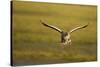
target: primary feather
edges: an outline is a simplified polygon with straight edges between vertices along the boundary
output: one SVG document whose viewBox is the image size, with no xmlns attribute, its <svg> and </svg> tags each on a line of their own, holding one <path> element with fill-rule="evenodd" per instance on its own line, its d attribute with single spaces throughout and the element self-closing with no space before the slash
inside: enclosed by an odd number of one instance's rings
<svg viewBox="0 0 100 67">
<path fill-rule="evenodd" d="M 51 28 L 61 33 L 63 31 L 61 30 L 60 29 L 56 27 L 45 23 L 41 20 L 42 24 L 47 27 Z"/>
<path fill-rule="evenodd" d="M 89 23 L 88 24 L 83 26 L 77 27 L 69 31 L 69 33 L 71 33 L 77 30 L 87 27 Z"/>
</svg>

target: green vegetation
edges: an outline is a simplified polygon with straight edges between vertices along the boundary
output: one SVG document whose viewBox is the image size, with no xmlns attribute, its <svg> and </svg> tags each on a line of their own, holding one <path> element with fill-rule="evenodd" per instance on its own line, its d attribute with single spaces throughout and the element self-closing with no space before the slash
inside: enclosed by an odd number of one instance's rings
<svg viewBox="0 0 100 67">
<path fill-rule="evenodd" d="M 44 3 L 32 2 L 20 2 L 14 1 L 13 3 L 12 24 L 13 30 L 12 35 L 13 57 L 13 61 L 14 65 L 34 64 L 38 64 L 53 63 L 73 62 L 91 61 L 95 61 L 97 60 L 96 51 L 96 43 L 97 45 L 96 39 L 97 35 L 96 37 L 97 31 L 96 32 L 97 23 L 96 25 L 97 19 L 96 12 L 97 7 L 95 6 L 91 6 L 75 5 L 57 4 Z M 69 30 L 74 28 L 75 27 L 86 24 L 89 22 L 89 26 L 88 27 L 76 32 L 72 33 L 72 44 L 71 46 L 67 46 L 64 48 L 61 47 L 60 40 L 60 34 L 57 32 L 53 30 L 43 26 L 40 21 L 40 19 L 43 19 L 46 23 L 57 26 L 65 31 L 69 31 Z"/>
</svg>

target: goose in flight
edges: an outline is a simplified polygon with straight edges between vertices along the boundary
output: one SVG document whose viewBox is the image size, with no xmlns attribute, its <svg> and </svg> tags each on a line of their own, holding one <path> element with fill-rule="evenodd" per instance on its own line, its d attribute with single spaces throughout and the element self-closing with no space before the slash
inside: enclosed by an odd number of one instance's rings
<svg viewBox="0 0 100 67">
<path fill-rule="evenodd" d="M 45 26 L 53 29 L 57 31 L 61 34 L 61 42 L 63 46 L 64 44 L 64 46 L 69 44 L 70 46 L 71 44 L 71 40 L 70 35 L 71 33 L 80 29 L 85 28 L 87 27 L 89 23 L 83 26 L 80 26 L 73 29 L 68 32 L 65 32 L 58 28 L 54 26 L 48 24 L 41 20 L 39 21 Z"/>
</svg>

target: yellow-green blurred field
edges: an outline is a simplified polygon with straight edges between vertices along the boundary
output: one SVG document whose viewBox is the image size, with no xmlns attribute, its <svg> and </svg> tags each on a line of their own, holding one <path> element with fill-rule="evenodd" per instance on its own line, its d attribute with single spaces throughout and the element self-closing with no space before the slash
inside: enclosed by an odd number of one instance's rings
<svg viewBox="0 0 100 67">
<path fill-rule="evenodd" d="M 12 13 L 12 45 L 13 49 L 12 53 L 13 57 L 13 65 L 20 65 L 35 64 L 39 64 L 58 63 L 64 63 L 75 62 L 92 61 L 96 61 L 97 59 L 97 54 L 96 50 L 97 44 L 97 30 L 96 32 L 97 22 L 97 7 L 95 6 L 88 6 L 78 5 L 60 4 L 55 4 L 35 2 L 22 2 L 14 1 L 12 7 L 13 8 Z M 78 26 L 87 24 L 89 21 L 89 25 L 88 27 L 75 32 L 71 34 L 72 44 L 71 46 L 67 46 L 64 48 L 61 47 L 60 42 L 60 34 L 57 32 L 42 25 L 40 21 L 40 19 L 42 19 L 47 23 L 58 27 L 64 30 L 64 31 L 68 31 L 73 28 Z"/>
</svg>

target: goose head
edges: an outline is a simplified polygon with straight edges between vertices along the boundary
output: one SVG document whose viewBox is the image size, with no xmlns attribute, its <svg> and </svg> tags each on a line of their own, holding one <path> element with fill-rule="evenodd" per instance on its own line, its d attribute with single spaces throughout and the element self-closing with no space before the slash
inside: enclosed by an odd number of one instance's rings
<svg viewBox="0 0 100 67">
<path fill-rule="evenodd" d="M 70 34 L 66 32 L 62 32 L 61 35 L 61 44 L 65 46 L 67 45 L 71 45 L 71 41 Z"/>
</svg>

